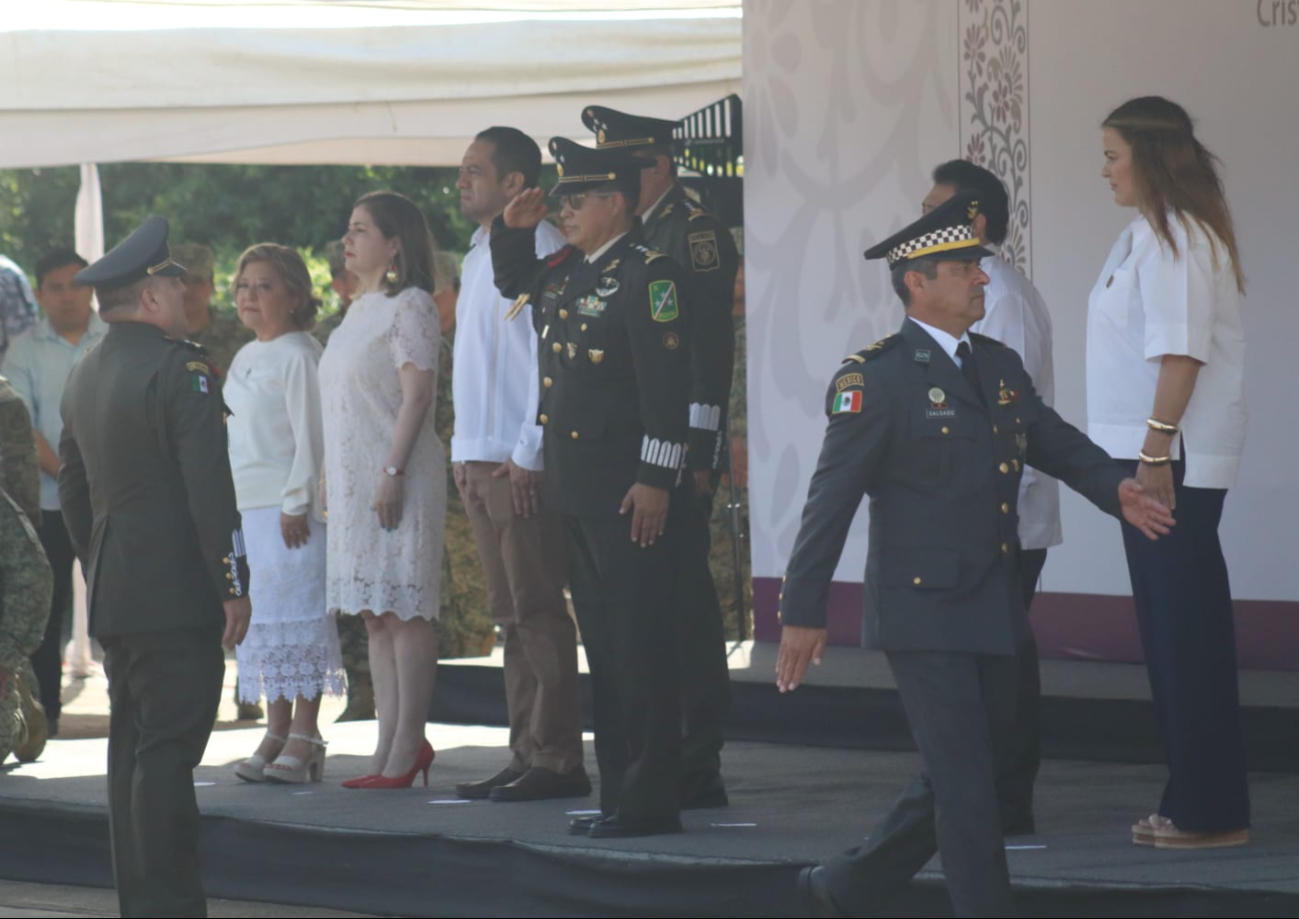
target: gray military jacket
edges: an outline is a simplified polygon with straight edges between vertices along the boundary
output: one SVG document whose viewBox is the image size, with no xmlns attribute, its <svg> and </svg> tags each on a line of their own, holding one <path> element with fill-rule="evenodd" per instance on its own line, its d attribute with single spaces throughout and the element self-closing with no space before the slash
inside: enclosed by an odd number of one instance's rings
<svg viewBox="0 0 1299 919">
<path fill-rule="evenodd" d="M 1101 449 L 1041 402 L 1016 352 L 985 336 L 971 335 L 982 401 L 945 351 L 920 326 L 907 319 L 900 332 L 847 359 L 830 386 L 827 408 L 829 422 L 781 595 L 780 614 L 783 625 L 824 627 L 829 586 L 860 500 L 868 494 L 870 516 L 863 632 L 866 646 L 887 651 L 935 651 L 1012 654 L 1029 634 L 1018 573 L 1017 500 L 1019 479 L 1026 463 L 1070 485 L 1108 514 L 1119 516 L 1118 487 L 1126 473 Z"/>
</svg>

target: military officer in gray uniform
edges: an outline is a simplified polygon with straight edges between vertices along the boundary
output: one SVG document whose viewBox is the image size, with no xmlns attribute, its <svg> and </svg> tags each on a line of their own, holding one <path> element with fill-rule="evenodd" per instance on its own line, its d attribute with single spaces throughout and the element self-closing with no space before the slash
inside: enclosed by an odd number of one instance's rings
<svg viewBox="0 0 1299 919">
<path fill-rule="evenodd" d="M 94 285 L 108 332 L 71 372 L 62 403 L 60 501 L 74 548 L 85 569 L 90 630 L 104 648 L 111 706 L 108 773 L 109 810 L 114 870 L 122 916 L 205 916 L 207 911 L 198 866 L 199 815 L 192 780 L 215 720 L 224 670 L 224 651 L 241 642 L 250 618 L 248 570 L 230 468 L 219 380 L 202 348 L 183 340 L 186 329 L 180 266 L 169 258 L 167 221 L 151 216 L 126 240 L 76 276 L 77 284 Z"/>
<path fill-rule="evenodd" d="M 1167 532 L 1174 519 L 1105 453 L 1041 402 L 1015 351 L 967 329 L 983 315 L 984 274 L 978 260 L 988 255 L 969 225 L 979 208 L 976 196 L 962 192 L 865 254 L 869 259 L 886 258 L 907 316 L 899 332 L 849 357 L 830 384 L 826 407 L 829 423 L 781 594 L 782 641 L 777 664 L 780 691 L 795 689 L 824 646 L 827 590 L 861 497 L 870 498 L 869 549 L 866 570 L 865 644 L 886 653 L 924 770 L 866 842 L 825 864 L 802 871 L 799 881 L 813 915 L 873 915 L 938 851 L 957 916 L 1014 916 L 998 806 L 998 782 L 1004 780 L 1015 722 L 1019 654 L 1029 636 L 1017 561 L 1017 492 L 1025 463 L 1058 478 L 1112 516 L 1121 516 L 1152 539 Z"/>
<path fill-rule="evenodd" d="M 642 171 L 638 210 L 646 244 L 676 261 L 688 273 L 692 296 L 691 393 L 688 465 L 694 485 L 694 496 L 686 502 L 689 516 L 683 535 L 682 560 L 674 572 L 679 581 L 681 674 L 683 693 L 682 808 L 723 806 L 729 802 L 720 770 L 724 720 L 729 710 L 730 692 L 722 614 L 709 563 L 713 497 L 725 462 L 727 418 L 735 355 L 733 310 L 738 254 L 732 235 L 721 222 L 686 193 L 672 159 L 672 134 L 677 122 L 628 114 L 599 106 L 588 106 L 583 113 L 584 124 L 596 134 L 597 149 L 623 149 L 650 161 Z"/>
<path fill-rule="evenodd" d="M 689 428 L 691 316 L 684 271 L 672 260 L 644 245 L 634 213 L 643 161 L 622 151 L 590 150 L 558 137 L 549 143 L 561 177 L 551 193 L 561 200 L 560 222 L 570 244 L 545 260 L 535 257 L 535 228 L 547 211 L 541 189 L 531 189 L 515 197 L 492 226 L 491 247 L 496 286 L 521 309 L 530 304 L 539 339 L 540 406 L 536 421 L 543 427 L 546 503 L 564 517 L 571 589 L 592 679 L 601 818 L 573 821 L 571 830 L 600 838 L 679 832 L 680 719 L 674 567 L 685 520 L 689 486 L 683 486 Z"/>
</svg>

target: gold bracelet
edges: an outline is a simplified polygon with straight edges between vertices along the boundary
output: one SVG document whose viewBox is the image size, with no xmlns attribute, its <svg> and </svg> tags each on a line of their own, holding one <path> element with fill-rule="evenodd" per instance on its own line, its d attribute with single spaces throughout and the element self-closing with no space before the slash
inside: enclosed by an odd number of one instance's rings
<svg viewBox="0 0 1299 919">
<path fill-rule="evenodd" d="M 1179 430 L 1178 425 L 1169 424 L 1159 421 L 1152 417 L 1147 420 L 1147 427 L 1155 431 L 1166 434 L 1175 435 Z"/>
<path fill-rule="evenodd" d="M 1171 456 L 1155 457 L 1148 456 L 1144 451 L 1139 451 L 1138 456 L 1138 460 L 1143 464 L 1155 466 L 1161 466 L 1169 464 L 1172 460 Z"/>
</svg>

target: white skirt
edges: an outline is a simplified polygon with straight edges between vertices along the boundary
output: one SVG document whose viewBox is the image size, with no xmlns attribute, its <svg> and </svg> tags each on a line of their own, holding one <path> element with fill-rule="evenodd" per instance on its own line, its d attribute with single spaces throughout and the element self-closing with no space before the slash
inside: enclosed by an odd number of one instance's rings
<svg viewBox="0 0 1299 919">
<path fill-rule="evenodd" d="M 243 528 L 250 574 L 251 623 L 245 639 L 237 648 L 239 700 L 253 702 L 264 694 L 268 701 L 291 700 L 300 695 L 311 700 L 322 692 L 342 696 L 346 686 L 335 619 L 325 611 L 326 525 L 312 520 L 307 544 L 291 550 L 283 543 L 279 506 L 242 510 Z"/>
</svg>

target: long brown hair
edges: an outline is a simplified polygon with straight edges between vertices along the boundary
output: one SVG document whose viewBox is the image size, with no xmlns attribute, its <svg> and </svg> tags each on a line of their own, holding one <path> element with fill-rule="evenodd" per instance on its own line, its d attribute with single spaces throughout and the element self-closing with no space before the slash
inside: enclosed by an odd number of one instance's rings
<svg viewBox="0 0 1299 919">
<path fill-rule="evenodd" d="M 239 257 L 234 275 L 236 286 L 247 265 L 257 262 L 263 262 L 271 266 L 292 297 L 297 301 L 290 315 L 300 330 L 308 330 L 314 325 L 317 312 L 321 304 L 320 299 L 315 296 L 309 271 L 303 258 L 295 249 L 274 243 L 260 243 L 247 248 Z"/>
<path fill-rule="evenodd" d="M 386 273 L 383 280 L 388 296 L 394 296 L 411 285 L 432 294 L 435 285 L 433 259 L 434 247 L 430 230 L 422 212 L 410 199 L 398 193 L 387 191 L 376 191 L 364 195 L 355 202 L 354 207 L 364 207 L 370 215 L 379 231 L 386 239 L 399 238 L 400 245 L 392 263 L 396 278 L 390 279 Z"/>
<path fill-rule="evenodd" d="M 1245 285 L 1232 218 L 1218 173 L 1220 162 L 1195 136 L 1191 118 L 1181 106 L 1163 97 L 1147 96 L 1132 99 L 1117 108 L 1102 122 L 1102 126 L 1114 129 L 1131 146 L 1134 180 L 1140 210 L 1151 223 L 1157 235 L 1171 250 L 1175 258 L 1179 256 L 1177 244 L 1172 234 L 1168 212 L 1171 208 L 1189 233 L 1192 219 L 1211 232 L 1207 234 L 1216 264 L 1219 255 L 1217 239 L 1225 246 L 1232 263 L 1238 289 L 1243 294 Z"/>
</svg>

